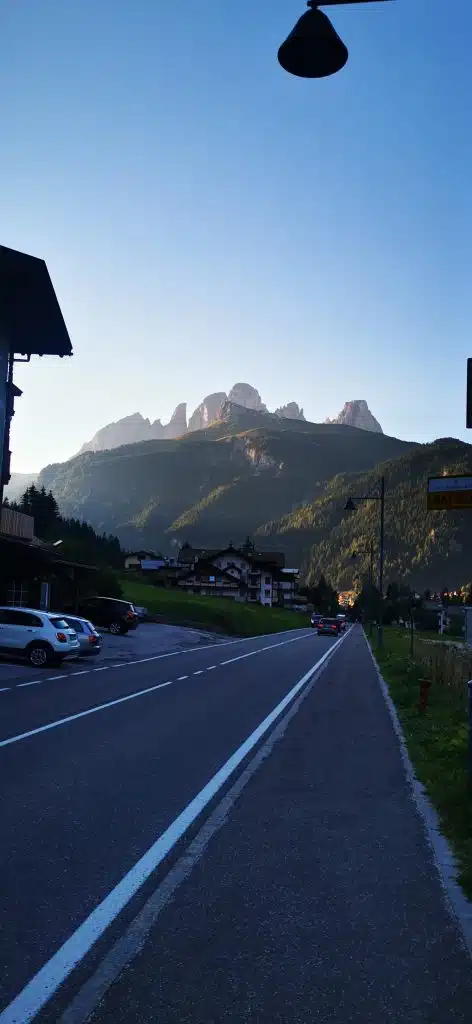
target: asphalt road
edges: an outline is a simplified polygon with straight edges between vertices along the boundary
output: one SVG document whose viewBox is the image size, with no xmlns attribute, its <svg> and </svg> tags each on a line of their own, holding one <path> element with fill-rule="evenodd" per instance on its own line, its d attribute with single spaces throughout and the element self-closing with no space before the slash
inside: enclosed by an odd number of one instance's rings
<svg viewBox="0 0 472 1024">
<path fill-rule="evenodd" d="M 266 732 L 253 733 L 298 685 L 286 712 L 310 689 L 309 671 L 334 645 L 308 631 L 162 653 L 128 663 L 112 661 L 100 671 L 10 689 L 1 695 L 2 841 L 0 857 L 3 904 L 0 987 L 1 1024 L 23 1024 L 31 1019 L 78 1024 L 92 1011 L 99 1024 L 243 1022 L 300 1022 L 441 1024 L 471 1021 L 472 966 L 449 912 L 404 775 L 398 747 L 363 635 L 355 628 L 316 674 L 313 686 L 269 754 L 262 744 L 274 742 L 281 717 L 271 717 Z M 136 947 L 136 921 L 142 931 Z M 262 762 L 251 769 L 254 753 Z"/>
<path fill-rule="evenodd" d="M 0 874 L 3 892 L 3 925 L 0 937 L 0 1005 L 7 1005 L 144 853 L 330 644 L 308 630 L 245 641 L 201 642 L 194 648 L 149 655 L 131 662 L 120 660 L 43 676 L 32 686 L 15 685 L 1 694 L 0 756 L 2 767 Z"/>
</svg>

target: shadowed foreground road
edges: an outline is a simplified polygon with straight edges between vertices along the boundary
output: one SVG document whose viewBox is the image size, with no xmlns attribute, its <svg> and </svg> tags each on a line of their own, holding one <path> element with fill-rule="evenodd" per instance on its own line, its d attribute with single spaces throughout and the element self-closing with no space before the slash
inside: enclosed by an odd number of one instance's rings
<svg viewBox="0 0 472 1024">
<path fill-rule="evenodd" d="M 438 876 L 406 783 L 398 747 L 363 636 L 357 630 L 330 663 L 269 758 L 254 777 L 193 873 L 162 913 L 142 953 L 111 990 L 94 1019 L 98 1024 L 144 1022 L 204 1024 L 211 1022 L 358 1024 L 447 1024 L 472 1021 L 472 964 L 444 900 Z"/>
<path fill-rule="evenodd" d="M 174 656 L 6 694 L 4 738 L 14 738 L 1 748 L 5 837 L 0 862 L 5 911 L 1 942 L 3 1007 L 0 1024 L 24 1024 L 29 1020 L 77 1024 L 91 1017 L 98 1024 L 207 1024 L 215 1022 L 358 1024 L 442 1024 L 471 1022 L 472 964 L 447 905 L 407 783 L 397 742 L 363 634 L 355 627 L 310 682 L 302 682 L 310 669 L 334 644 L 307 631 L 180 653 Z M 166 855 L 114 918 L 123 878 L 127 886 L 137 861 L 175 832 Z M 95 912 L 112 903 L 110 922 L 95 945 L 76 953 Z M 300 682 L 293 700 L 246 754 L 245 741 Z M 238 749 L 242 760 L 205 806 L 201 796 Z M 189 831 L 175 835 L 184 807 L 198 805 Z M 266 757 L 264 745 L 281 732 L 280 720 L 307 694 Z M 75 969 L 64 972 L 64 963 L 75 957 Z M 252 773 L 254 756 L 262 761 Z"/>
</svg>

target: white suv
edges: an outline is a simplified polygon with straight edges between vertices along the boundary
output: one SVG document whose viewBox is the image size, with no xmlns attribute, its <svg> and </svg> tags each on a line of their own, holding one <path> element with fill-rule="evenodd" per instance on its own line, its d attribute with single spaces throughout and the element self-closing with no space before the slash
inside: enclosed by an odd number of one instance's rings
<svg viewBox="0 0 472 1024">
<path fill-rule="evenodd" d="M 76 657 L 80 652 L 80 645 L 76 633 L 62 616 L 40 610 L 20 607 L 0 606 L 0 653 L 26 657 L 32 666 L 38 668 L 61 664 L 64 658 Z"/>
</svg>

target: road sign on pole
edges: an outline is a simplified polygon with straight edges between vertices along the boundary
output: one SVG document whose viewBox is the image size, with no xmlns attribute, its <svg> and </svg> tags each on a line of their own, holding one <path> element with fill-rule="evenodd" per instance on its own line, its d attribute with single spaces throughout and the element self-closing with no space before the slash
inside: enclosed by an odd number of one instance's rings
<svg viewBox="0 0 472 1024">
<path fill-rule="evenodd" d="M 470 429 L 472 428 L 472 358 L 467 359 L 467 389 L 466 412 L 466 427 Z"/>
<path fill-rule="evenodd" d="M 472 508 L 472 475 L 465 475 L 433 477 L 428 478 L 427 506 L 428 510 L 458 510 Z"/>
</svg>

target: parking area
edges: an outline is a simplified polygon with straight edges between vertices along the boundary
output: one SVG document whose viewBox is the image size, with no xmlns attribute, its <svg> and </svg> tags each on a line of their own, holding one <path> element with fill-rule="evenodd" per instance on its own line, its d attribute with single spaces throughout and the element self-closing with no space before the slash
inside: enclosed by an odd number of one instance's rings
<svg viewBox="0 0 472 1024">
<path fill-rule="evenodd" d="M 61 673 L 70 673 L 77 672 L 77 666 L 85 667 L 91 665 L 98 666 L 102 664 L 133 661 L 159 654 L 188 649 L 211 643 L 225 642 L 224 636 L 182 627 L 149 623 L 142 623 L 138 628 L 122 636 L 113 636 L 102 630 L 102 652 L 97 656 L 64 661 L 60 669 Z M 51 669 L 38 670 L 26 664 L 19 659 L 11 659 L 0 655 L 0 691 L 15 685 L 20 685 L 38 677 L 38 673 L 46 675 L 51 673 Z"/>
</svg>

